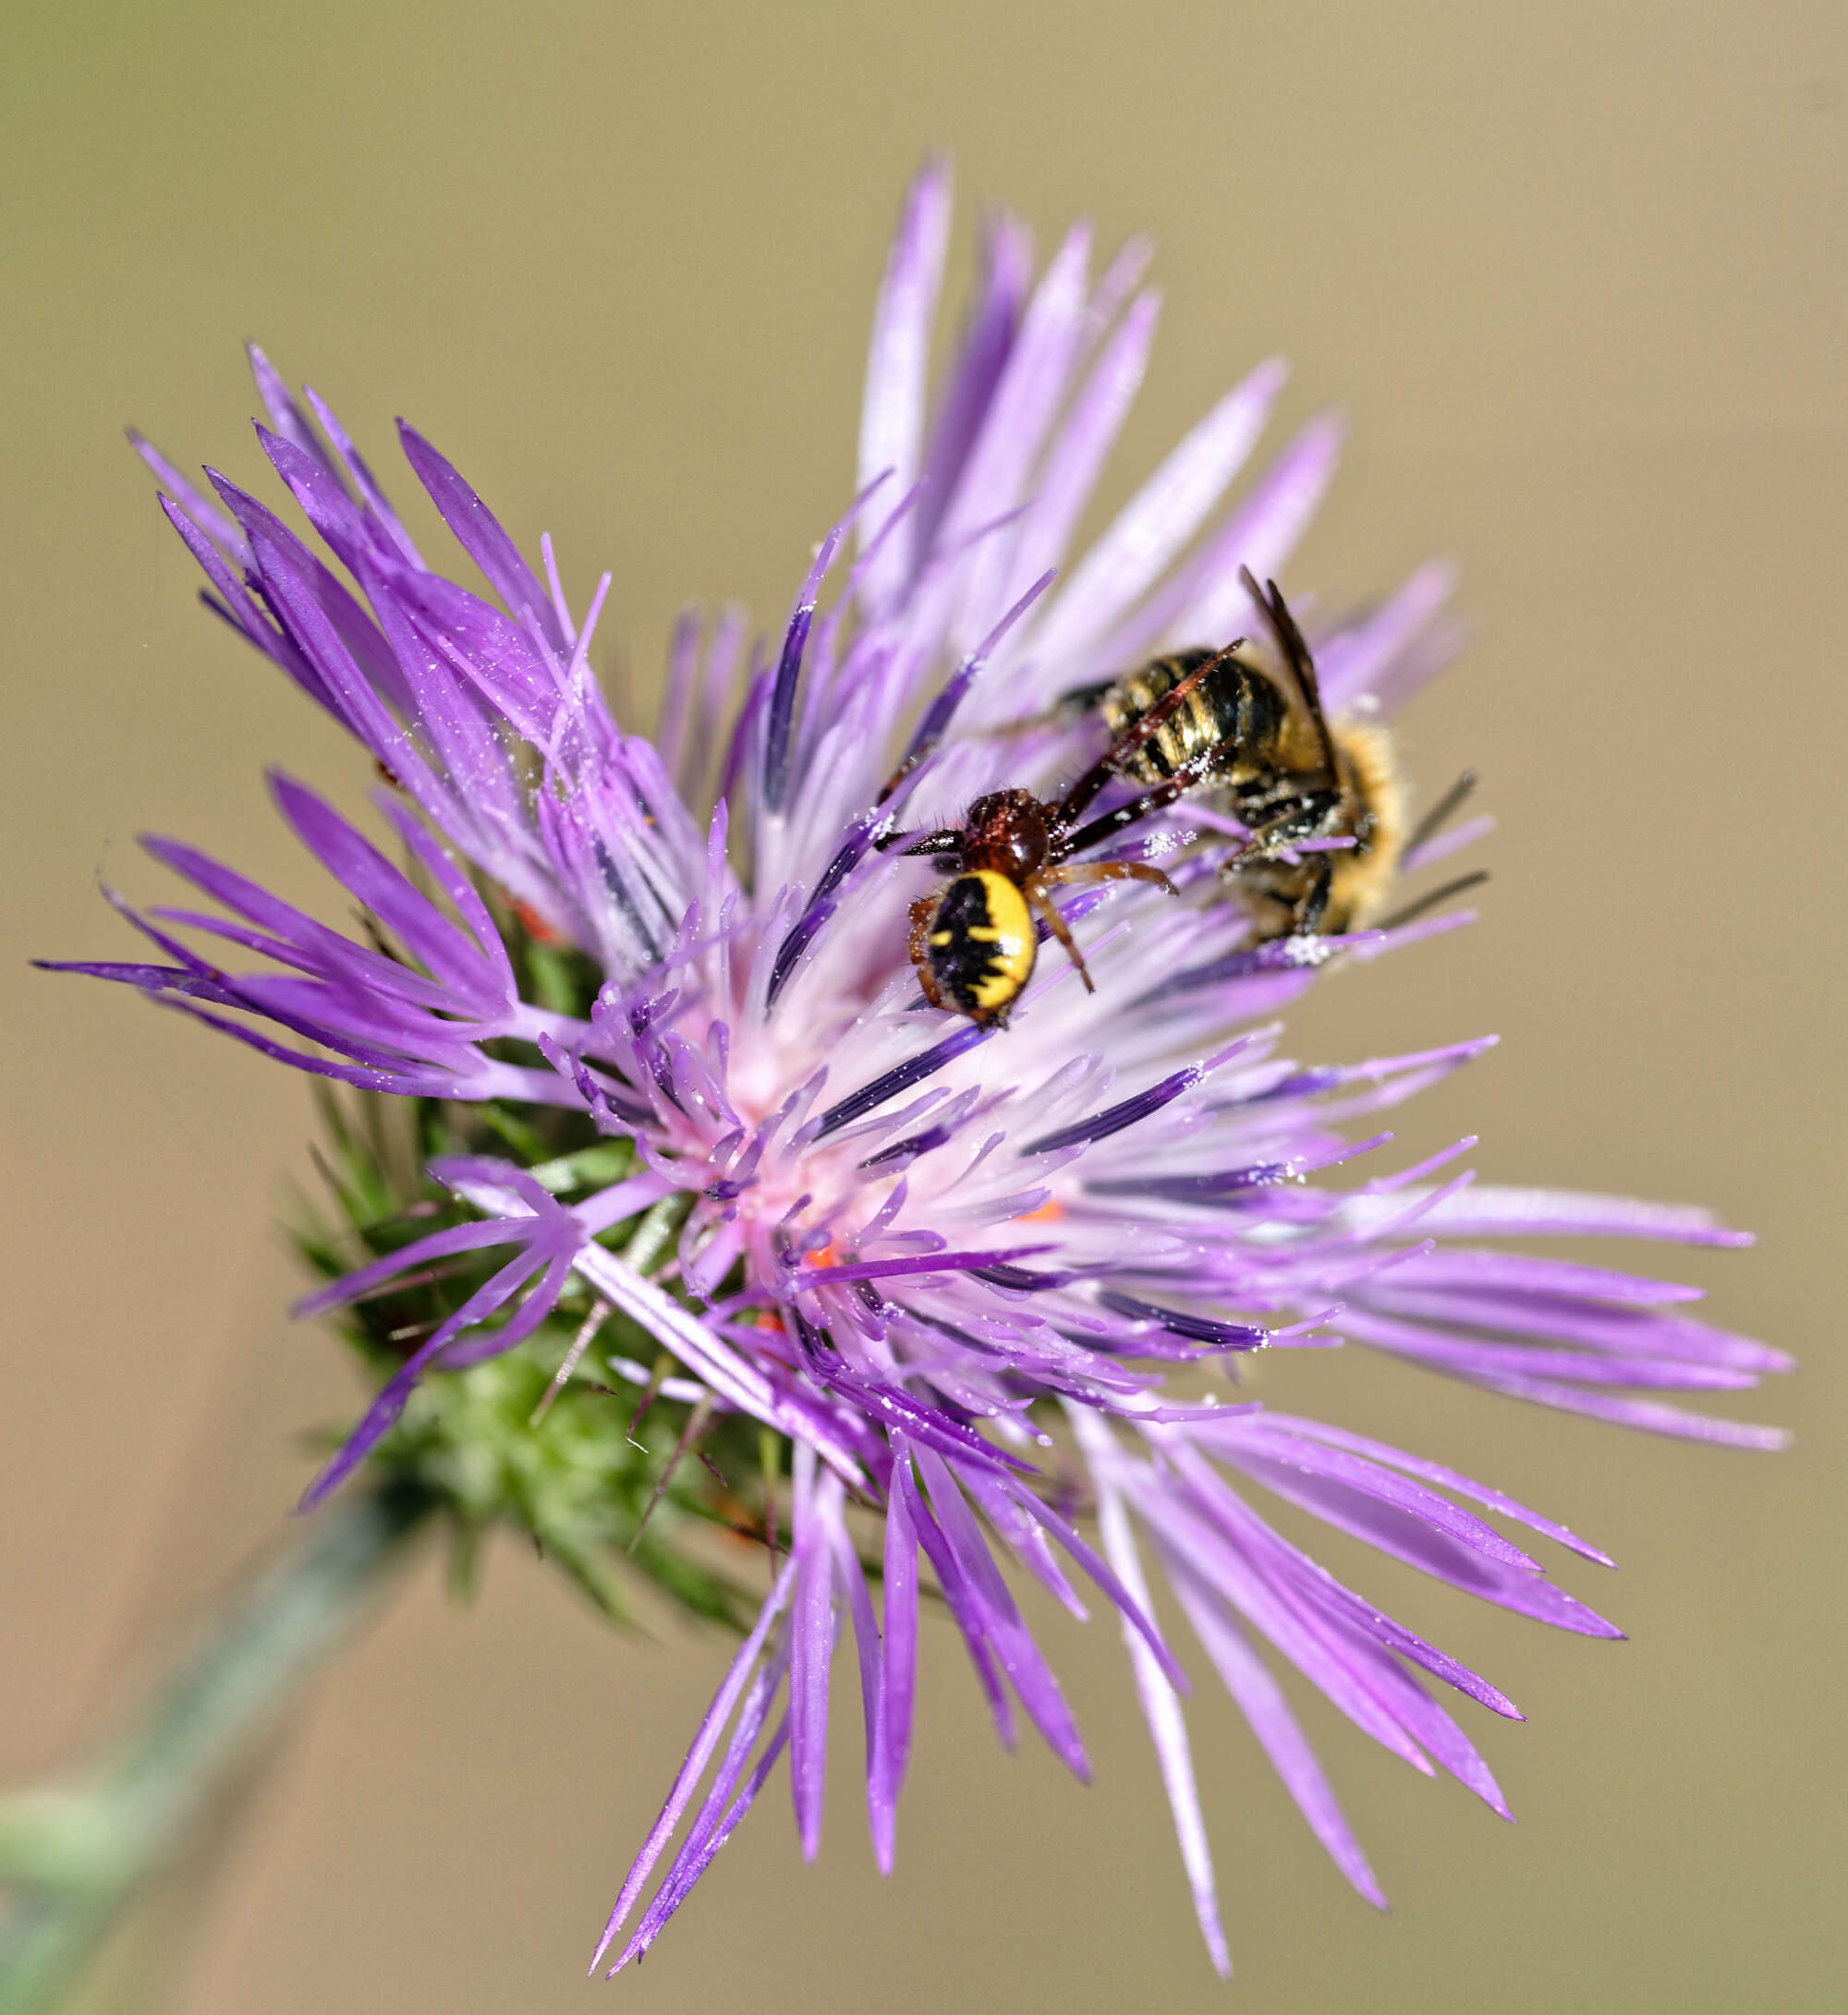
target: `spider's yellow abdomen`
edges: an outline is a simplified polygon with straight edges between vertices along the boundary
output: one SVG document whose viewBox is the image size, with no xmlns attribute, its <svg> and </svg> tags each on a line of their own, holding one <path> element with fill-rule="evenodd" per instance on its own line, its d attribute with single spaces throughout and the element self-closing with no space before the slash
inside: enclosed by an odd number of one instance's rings
<svg viewBox="0 0 1848 2015">
<path fill-rule="evenodd" d="M 1028 905 L 1019 888 L 1001 873 L 979 869 L 957 876 L 945 890 L 931 918 L 926 945 L 931 971 L 941 992 L 979 1023 L 1002 1018 L 1031 977 L 1037 953 L 1037 940 Z"/>
</svg>

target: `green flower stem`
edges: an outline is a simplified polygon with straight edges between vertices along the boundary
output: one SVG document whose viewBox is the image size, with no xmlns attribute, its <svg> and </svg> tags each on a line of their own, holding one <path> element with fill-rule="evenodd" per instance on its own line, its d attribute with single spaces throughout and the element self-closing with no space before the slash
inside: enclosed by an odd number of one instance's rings
<svg viewBox="0 0 1848 2015">
<path fill-rule="evenodd" d="M 11 1911 L 0 1923 L 0 2015 L 39 2015 L 79 1980 L 120 1912 L 144 1881 L 173 1860 L 216 1791 L 248 1756 L 286 1701 L 343 1641 L 437 1501 L 416 1484 L 395 1480 L 349 1495 L 320 1515 L 287 1551 L 265 1564 L 219 1614 L 118 1742 L 76 1779 L 0 1797 L 0 1880 L 14 1893 Z"/>
</svg>

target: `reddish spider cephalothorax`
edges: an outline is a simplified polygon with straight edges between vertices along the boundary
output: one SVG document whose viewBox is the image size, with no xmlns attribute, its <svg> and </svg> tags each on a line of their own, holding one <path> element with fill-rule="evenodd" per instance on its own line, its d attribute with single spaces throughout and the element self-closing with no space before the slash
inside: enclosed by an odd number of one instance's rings
<svg viewBox="0 0 1848 2015">
<path fill-rule="evenodd" d="M 930 1005 L 961 1012 L 979 1023 L 1002 1022 L 1031 976 L 1037 957 L 1036 916 L 1064 945 L 1089 991 L 1093 987 L 1081 955 L 1049 892 L 1064 884 L 1117 880 L 1149 881 L 1175 892 L 1166 874 L 1149 863 L 1116 861 L 1074 863 L 1072 857 L 1169 804 L 1209 777 L 1219 751 L 1204 747 L 1159 784 L 1100 817 L 1080 825 L 1082 815 L 1113 776 L 1130 772 L 1134 758 L 1209 675 L 1238 648 L 1236 643 L 1198 667 L 1123 733 L 1062 798 L 1046 802 L 1025 789 L 1000 790 L 975 801 L 965 825 L 931 833 L 905 849 L 909 854 L 944 860 L 954 879 L 942 893 L 924 896 L 912 905 L 909 950 Z"/>
</svg>

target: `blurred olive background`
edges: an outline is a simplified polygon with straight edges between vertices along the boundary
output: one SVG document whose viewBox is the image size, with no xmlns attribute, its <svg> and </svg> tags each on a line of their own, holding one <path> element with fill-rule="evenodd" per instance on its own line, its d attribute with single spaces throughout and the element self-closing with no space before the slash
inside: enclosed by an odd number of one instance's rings
<svg viewBox="0 0 1848 2015">
<path fill-rule="evenodd" d="M 228 2011 L 632 2009 L 1724 2009 L 1843 2006 L 1842 1380 L 1843 535 L 1848 21 L 1839 5 L 16 6 L 1 28 L 8 1338 L 0 1366 L 0 1775 L 15 1780 L 81 1753 L 123 1710 L 190 1611 L 285 1529 L 307 1426 L 350 1409 L 334 1348 L 284 1306 L 293 1292 L 277 1227 L 292 1178 L 308 1178 L 303 1081 L 122 994 L 27 971 L 28 954 L 129 956 L 99 874 L 152 894 L 143 827 L 183 834 L 310 901 L 262 792 L 280 760 L 357 802 L 368 780 L 354 750 L 196 605 L 194 574 L 123 443 L 131 418 L 182 462 L 260 474 L 238 339 L 254 335 L 340 409 L 402 503 L 414 487 L 390 446 L 403 411 L 455 457 L 529 550 L 549 529 L 578 601 L 614 570 L 602 668 L 619 695 L 650 689 L 674 611 L 731 594 L 773 621 L 851 483 L 860 358 L 885 242 L 906 179 L 929 148 L 954 152 L 965 252 L 991 200 L 1021 209 L 1047 243 L 1079 212 L 1159 241 L 1166 329 L 1109 501 L 1257 357 L 1292 358 L 1283 428 L 1330 402 L 1353 421 L 1348 467 L 1288 577 L 1339 602 L 1453 553 L 1477 637 L 1470 655 L 1412 710 L 1404 743 L 1429 795 L 1466 761 L 1502 822 L 1477 929 L 1325 985 L 1292 1043 L 1340 1059 L 1498 1030 L 1505 1045 L 1406 1118 L 1407 1149 L 1481 1135 L 1489 1176 L 1698 1199 L 1757 1229 L 1754 1252 L 1627 1256 L 1701 1281 L 1716 1317 L 1803 1354 L 1805 1369 L 1732 1410 L 1794 1425 L 1780 1458 L 1646 1440 L 1368 1362 L 1357 1351 L 1271 1373 L 1265 1390 L 1488 1477 L 1575 1524 L 1623 1563 L 1561 1566 L 1634 1640 L 1554 1638 L 1334 1546 L 1326 1556 L 1509 1688 L 1526 1728 L 1464 1709 L 1523 1822 L 1514 1828 L 1377 1753 L 1331 1711 L 1307 1710 L 1396 1911 L 1382 1921 L 1351 1898 L 1288 1806 L 1229 1707 L 1202 1690 L 1193 1722 L 1238 1973 L 1215 1983 L 1201 1951 L 1114 1631 L 1036 1611 L 1094 1747 L 1097 1783 L 998 1751 L 947 1626 L 933 1633 L 898 1874 L 881 1882 L 856 1816 L 847 1727 L 820 1865 L 801 1864 L 784 1797 L 769 1794 L 639 1974 L 591 1985 L 589 1952 L 729 1647 L 665 1623 L 654 1642 L 604 1631 L 532 1558 L 504 1548 L 471 1610 L 424 1557 L 374 1628 L 318 1689 L 217 1836 L 144 1924 L 117 1980 L 123 2005 Z"/>
</svg>

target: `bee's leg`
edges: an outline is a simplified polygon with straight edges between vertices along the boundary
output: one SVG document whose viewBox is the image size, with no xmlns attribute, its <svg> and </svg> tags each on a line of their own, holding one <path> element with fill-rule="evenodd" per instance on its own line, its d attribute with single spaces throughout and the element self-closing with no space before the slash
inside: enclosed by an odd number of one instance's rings
<svg viewBox="0 0 1848 2015">
<path fill-rule="evenodd" d="M 1178 894 L 1179 891 L 1164 871 L 1149 863 L 1118 861 L 1062 865 L 1043 871 L 1036 879 L 1040 885 L 1081 883 L 1115 880 L 1132 880 L 1159 885 L 1171 894 Z"/>
<path fill-rule="evenodd" d="M 1051 706 L 1032 714 L 966 731 L 969 739 L 1005 739 L 1042 728 L 1075 728 L 1097 710 L 1099 703 L 1111 689 L 1112 682 L 1106 681 L 1076 689 L 1059 697 Z"/>
<path fill-rule="evenodd" d="M 1333 870 L 1330 855 L 1320 852 L 1298 856 L 1293 867 L 1281 858 L 1304 842 L 1327 837 L 1342 806 L 1337 794 L 1315 790 L 1270 808 L 1270 816 L 1256 827 L 1246 843 L 1220 865 L 1221 879 L 1235 883 L 1245 881 L 1248 893 L 1279 905 L 1286 920 L 1280 929 L 1264 929 L 1261 911 L 1253 910 L 1265 941 L 1276 935 L 1316 935 L 1329 907 Z M 1251 880 L 1246 882 L 1246 870 L 1254 870 Z"/>
<path fill-rule="evenodd" d="M 918 972 L 921 988 L 930 1005 L 941 1011 L 952 1005 L 943 997 L 929 956 L 928 938 L 940 898 L 931 893 L 919 898 L 910 905 L 909 955 Z"/>
<path fill-rule="evenodd" d="M 1310 877 L 1310 887 L 1297 904 L 1289 936 L 1309 936 L 1317 934 L 1328 908 L 1332 881 L 1332 861 L 1327 854 L 1317 854 L 1307 858 L 1305 863 Z"/>
<path fill-rule="evenodd" d="M 1022 892 L 1032 910 L 1044 919 L 1054 937 L 1060 941 L 1077 971 L 1088 992 L 1094 992 L 1095 989 L 1082 956 L 1065 921 L 1045 892 L 1046 884 L 1062 877 L 1054 870 L 1035 876 L 1023 885 Z"/>
<path fill-rule="evenodd" d="M 1224 872 L 1234 872 L 1250 862 L 1273 859 L 1303 842 L 1329 837 L 1342 803 L 1339 795 L 1330 792 L 1311 792 L 1289 802 L 1255 828 L 1244 844 L 1224 864 Z"/>
</svg>

